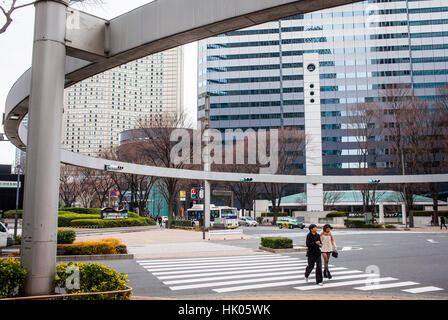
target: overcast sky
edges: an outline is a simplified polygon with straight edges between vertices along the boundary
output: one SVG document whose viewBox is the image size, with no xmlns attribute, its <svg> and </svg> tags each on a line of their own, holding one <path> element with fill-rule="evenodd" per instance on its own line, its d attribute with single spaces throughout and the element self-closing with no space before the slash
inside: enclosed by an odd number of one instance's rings
<svg viewBox="0 0 448 320">
<path fill-rule="evenodd" d="M 33 33 L 34 21 L 34 7 L 29 7 L 17 11 L 13 17 L 14 21 L 6 32 L 0 35 L 0 110 L 2 115 L 4 113 L 5 103 L 8 92 L 17 79 L 31 66 Z M 197 42 L 185 46 L 184 100 L 184 107 L 187 113 L 191 116 L 191 120 L 195 121 L 196 117 L 197 67 Z M 98 5 L 85 5 L 81 7 L 82 10 L 106 19 L 110 19 L 147 3 L 152 2 L 151 0 L 102 0 L 102 4 Z M 13 164 L 15 156 L 15 148 L 10 142 L 0 142 L 0 164 Z M 3 126 L 0 121 L 0 132 L 4 132 Z"/>
</svg>

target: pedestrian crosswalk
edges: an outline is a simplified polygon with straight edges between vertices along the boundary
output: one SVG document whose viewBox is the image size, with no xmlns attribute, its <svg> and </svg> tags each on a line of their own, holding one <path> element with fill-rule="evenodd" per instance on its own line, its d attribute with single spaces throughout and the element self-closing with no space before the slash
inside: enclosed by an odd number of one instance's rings
<svg viewBox="0 0 448 320">
<path fill-rule="evenodd" d="M 208 289 L 218 293 L 224 293 L 271 288 L 283 288 L 300 291 L 323 290 L 334 288 L 347 287 L 353 290 L 368 291 L 398 288 L 404 292 L 415 294 L 445 290 L 437 287 L 429 286 L 419 287 L 420 283 L 409 281 L 401 281 L 393 277 L 381 276 L 339 266 L 330 265 L 332 280 L 324 279 L 324 286 L 319 286 L 314 283 L 314 270 L 309 278 L 308 284 L 303 274 L 307 265 L 307 260 L 283 255 L 263 254 L 256 255 L 187 258 L 177 259 L 162 259 L 140 260 L 136 262 L 157 278 L 172 291 L 183 292 L 189 290 Z"/>
</svg>

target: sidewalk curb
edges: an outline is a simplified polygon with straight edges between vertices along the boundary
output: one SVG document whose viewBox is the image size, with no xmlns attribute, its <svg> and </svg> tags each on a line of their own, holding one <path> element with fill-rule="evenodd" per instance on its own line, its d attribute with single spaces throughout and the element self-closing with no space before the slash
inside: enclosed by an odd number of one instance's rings
<svg viewBox="0 0 448 320">
<path fill-rule="evenodd" d="M 134 254 L 106 254 L 102 255 L 75 255 L 57 256 L 57 262 L 74 261 L 82 261 L 103 260 L 133 260 L 134 258 Z"/>
<path fill-rule="evenodd" d="M 307 248 L 302 246 L 296 246 L 292 248 L 284 249 L 276 249 L 265 247 L 264 247 L 260 245 L 258 249 L 274 253 L 282 253 L 301 252 L 306 252 L 307 250 Z"/>
</svg>

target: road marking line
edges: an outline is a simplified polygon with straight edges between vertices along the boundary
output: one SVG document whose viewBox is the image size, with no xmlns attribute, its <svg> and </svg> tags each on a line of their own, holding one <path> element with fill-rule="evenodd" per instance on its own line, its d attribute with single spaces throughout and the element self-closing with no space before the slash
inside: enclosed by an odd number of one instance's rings
<svg viewBox="0 0 448 320">
<path fill-rule="evenodd" d="M 268 266 L 264 265 L 248 266 L 228 267 L 224 268 L 214 268 L 213 271 L 221 271 L 242 270 L 246 270 L 261 269 L 269 267 L 277 267 L 286 266 L 284 267 L 301 266 L 295 262 L 287 262 L 289 263 L 282 262 L 278 262 L 272 264 Z M 182 273 L 191 273 L 191 271 L 189 270 L 179 270 L 175 271 L 171 271 L 159 272 L 152 273 L 157 276 L 160 275 L 172 275 Z M 210 271 L 210 268 L 203 268 L 205 269 L 194 270 L 194 272 L 205 272 Z"/>
<path fill-rule="evenodd" d="M 302 270 L 303 271 L 307 266 L 297 266 L 293 265 L 295 266 L 276 268 L 267 268 L 251 270 L 249 272 L 252 273 L 268 272 L 270 271 L 274 272 L 275 271 Z M 248 272 L 247 270 L 237 270 L 233 271 L 216 272 L 208 273 L 201 273 L 201 276 L 216 276 L 241 274 L 243 273 L 247 274 Z M 178 274 L 170 276 L 156 276 L 160 280 L 166 280 L 188 278 L 193 278 L 197 277 L 197 274 L 188 273 L 186 274 Z M 333 264 L 328 266 L 333 267 Z M 348 269 L 346 268 L 338 268 L 341 269 Z M 227 268 L 223 270 L 228 270 Z"/>
<path fill-rule="evenodd" d="M 280 257 L 277 257 L 273 258 L 260 258 L 254 259 L 234 260 L 208 261 L 191 262 L 185 263 L 186 262 L 168 263 L 158 264 L 150 263 L 144 262 L 146 263 L 140 263 L 140 265 L 150 267 L 160 267 L 158 268 L 165 267 L 185 266 L 202 265 L 216 265 L 232 263 L 254 262 L 265 261 L 284 261 L 289 260 L 302 261 L 295 258 Z"/>
<path fill-rule="evenodd" d="M 440 242 L 438 242 L 432 239 L 427 239 L 428 242 L 436 244 Z"/>
<path fill-rule="evenodd" d="M 402 291 L 410 293 L 420 293 L 436 291 L 441 291 L 445 289 L 441 288 L 440 288 L 432 286 L 428 286 L 426 287 L 422 287 L 418 288 L 408 289 L 402 290 Z"/>
<path fill-rule="evenodd" d="M 361 279 L 363 280 L 343 281 L 344 282 L 329 283 L 325 282 L 323 286 L 315 285 L 298 287 L 294 287 L 294 289 L 303 290 L 301 291 L 308 290 L 323 289 L 336 287 L 353 285 L 362 284 L 366 283 L 367 279 Z M 377 278 L 374 280 L 379 281 L 393 281 L 398 279 L 387 277 L 385 278 Z M 342 277 L 338 277 L 336 280 L 342 279 Z"/>
<path fill-rule="evenodd" d="M 413 282 L 407 281 L 409 282 L 402 282 L 387 284 L 380 284 L 370 285 L 362 287 L 357 287 L 353 289 L 365 291 L 374 290 L 384 289 L 397 287 L 408 286 L 417 285 L 420 283 Z"/>
<path fill-rule="evenodd" d="M 150 262 L 154 261 L 159 262 L 166 262 L 183 261 L 187 262 L 188 261 L 200 261 L 204 260 L 225 259 L 237 259 L 241 258 L 262 257 L 278 257 L 278 256 L 271 254 L 261 254 L 259 255 L 252 255 L 232 256 L 221 256 L 217 257 L 199 258 L 201 257 L 195 258 L 175 259 L 156 259 L 158 260 L 151 259 L 141 260 L 137 260 L 135 261 L 139 263 L 142 262 Z M 283 256 L 282 254 L 282 257 L 290 257 L 288 256 Z"/>
<path fill-rule="evenodd" d="M 174 291 L 178 290 L 193 289 L 210 287 L 223 286 L 246 283 L 253 283 L 267 281 L 271 281 L 291 279 L 304 279 L 304 274 L 294 276 L 280 276 L 260 278 L 254 279 L 242 280 L 230 281 L 218 282 L 214 282 L 202 284 L 189 285 L 179 286 L 170 287 L 170 289 Z M 337 278 L 341 279 L 357 277 L 365 277 L 369 275 L 364 274 L 362 275 L 342 276 Z"/>
<path fill-rule="evenodd" d="M 267 255 L 269 256 L 254 256 L 241 258 L 231 257 L 227 258 L 221 257 L 223 258 L 206 259 L 208 260 L 202 259 L 192 259 L 187 261 L 180 259 L 181 260 L 174 259 L 170 261 L 158 260 L 141 260 L 137 261 L 137 263 L 142 264 L 150 264 L 159 265 L 172 264 L 195 263 L 199 263 L 229 261 L 235 261 L 242 260 L 246 261 L 250 260 L 267 259 L 279 259 L 292 258 L 289 256 L 272 256 Z"/>
<path fill-rule="evenodd" d="M 146 269 L 150 271 L 167 271 L 184 270 L 188 270 L 203 269 L 207 267 L 230 267 L 243 266 L 268 265 L 279 264 L 279 260 L 274 262 L 251 262 L 243 263 L 245 262 L 237 263 L 228 263 L 217 265 L 206 265 L 196 266 L 180 267 L 162 268 L 156 267 L 158 268 L 150 267 L 143 267 Z M 301 263 L 294 259 L 290 259 L 286 260 L 282 260 L 283 263 L 295 263 L 296 265 L 300 265 Z"/>
<path fill-rule="evenodd" d="M 232 275 L 227 276 L 215 277 L 197 277 L 194 279 L 168 281 L 162 282 L 166 285 L 178 284 L 189 283 L 201 282 L 218 280 L 239 279 L 250 278 L 254 278 L 268 276 L 272 276 L 274 272 L 269 272 L 254 274 Z M 299 270 L 295 269 L 297 270 L 280 272 L 275 272 L 275 276 L 278 276 L 292 274 L 299 274 L 303 275 L 304 270 Z M 344 273 L 344 274 L 349 273 L 357 273 L 362 271 L 340 271 Z M 332 270 L 342 270 L 347 268 L 335 268 Z"/>
</svg>

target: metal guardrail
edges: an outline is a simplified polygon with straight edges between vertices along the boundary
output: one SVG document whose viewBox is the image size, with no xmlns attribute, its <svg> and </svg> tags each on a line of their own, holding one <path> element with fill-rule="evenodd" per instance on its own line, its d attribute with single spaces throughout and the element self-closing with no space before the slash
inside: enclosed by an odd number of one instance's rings
<svg viewBox="0 0 448 320">
<path fill-rule="evenodd" d="M 208 240 L 210 240 L 211 236 L 216 235 L 224 235 L 224 240 L 226 240 L 226 235 L 241 234 L 241 239 L 243 239 L 243 230 L 241 229 L 231 229 L 227 230 L 209 230 L 208 233 Z"/>
</svg>

